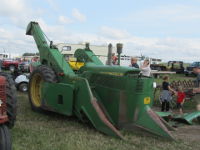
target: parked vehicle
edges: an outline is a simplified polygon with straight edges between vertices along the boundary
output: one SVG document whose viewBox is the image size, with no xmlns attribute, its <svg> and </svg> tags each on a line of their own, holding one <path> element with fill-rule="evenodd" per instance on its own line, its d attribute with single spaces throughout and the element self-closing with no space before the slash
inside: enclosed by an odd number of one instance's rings
<svg viewBox="0 0 200 150">
<path fill-rule="evenodd" d="M 0 57 L 1 61 L 3 59 L 8 59 L 9 58 L 9 54 L 7 53 L 0 53 Z"/>
<path fill-rule="evenodd" d="M 168 62 L 168 66 L 169 70 L 168 68 L 169 71 L 173 71 L 177 73 L 177 74 L 181 74 L 184 73 L 183 61 L 170 61 Z"/>
<path fill-rule="evenodd" d="M 29 69 L 30 63 L 30 61 L 22 61 L 24 62 L 20 62 L 18 66 L 18 70 L 20 70 L 22 72 L 27 72 L 27 73 L 31 70 Z"/>
<path fill-rule="evenodd" d="M 20 61 L 16 61 L 11 59 L 6 59 L 2 61 L 2 67 L 1 65 L 2 69 L 13 71 L 18 68 L 19 62 Z"/>
<path fill-rule="evenodd" d="M 167 65 L 156 63 L 151 64 L 150 66 L 152 70 L 165 71 L 170 71 L 178 73 L 176 74 L 184 73 L 183 61 L 169 61 L 167 64 Z"/>
<path fill-rule="evenodd" d="M 22 92 L 27 92 L 28 90 L 29 76 L 29 74 L 22 74 L 18 76 L 17 76 L 15 80 L 15 85 L 17 89 L 18 90 Z"/>
<path fill-rule="evenodd" d="M 165 71 L 167 70 L 167 68 L 162 62 L 161 64 L 162 60 L 161 59 L 151 58 L 150 59 L 150 63 L 151 61 L 150 67 L 152 70 Z"/>
<path fill-rule="evenodd" d="M 186 76 L 192 75 L 195 76 L 197 75 L 193 72 L 194 67 L 195 68 L 200 68 L 200 62 L 193 62 L 190 66 L 186 67 L 185 71 L 184 72 Z"/>
<path fill-rule="evenodd" d="M 161 64 L 151 64 L 150 67 L 152 70 L 165 71 L 167 71 L 167 67 L 165 65 Z"/>
</svg>

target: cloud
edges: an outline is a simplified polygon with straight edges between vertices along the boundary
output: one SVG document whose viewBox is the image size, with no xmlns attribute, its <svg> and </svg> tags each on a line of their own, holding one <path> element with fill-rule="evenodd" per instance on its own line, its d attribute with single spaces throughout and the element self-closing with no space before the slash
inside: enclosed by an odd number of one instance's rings
<svg viewBox="0 0 200 150">
<path fill-rule="evenodd" d="M 9 27 L 5 26 L 0 26 L 0 52 L 4 48 L 8 52 L 21 54 L 25 52 L 38 52 L 37 48 L 33 38 L 25 35 L 25 28 L 30 20 L 38 21 L 42 29 L 48 37 L 56 43 L 64 42 L 68 43 L 72 43 L 89 42 L 96 45 L 105 45 L 111 43 L 114 45 L 119 42 L 123 43 L 124 47 L 124 54 L 131 55 L 138 55 L 143 54 L 150 57 L 161 58 L 166 61 L 171 60 L 182 60 L 191 62 L 199 59 L 200 53 L 200 38 L 184 38 L 168 37 L 164 38 L 142 37 L 136 36 L 130 33 L 126 29 L 120 28 L 115 28 L 107 26 L 101 26 L 96 33 L 77 32 L 66 28 L 66 24 L 74 23 L 76 21 L 82 22 L 86 21 L 86 16 L 77 9 L 72 9 L 72 13 L 73 19 L 63 15 L 56 16 L 56 21 L 59 21 L 60 23 L 53 24 L 52 22 L 45 22 L 42 10 L 38 8 L 33 10 L 33 8 L 27 4 L 25 0 L 13 0 L 12 3 L 5 0 L 1 0 L 0 11 L 0 19 L 3 18 L 11 21 Z M 189 6 L 176 6 L 172 7 L 169 7 L 169 9 L 159 8 L 154 9 L 156 10 L 146 10 L 142 12 L 136 13 L 124 23 L 128 23 L 130 19 L 131 20 L 139 22 L 142 24 L 143 22 L 147 23 L 149 20 L 153 25 L 153 22 L 162 23 L 166 20 L 170 20 L 173 22 L 194 20 L 199 18 L 200 11 L 196 9 L 193 9 Z"/>
<path fill-rule="evenodd" d="M 118 29 L 105 26 L 102 26 L 100 30 L 100 34 L 106 37 L 111 38 L 118 39 L 122 39 L 130 37 L 129 33 L 125 30 Z"/>
<path fill-rule="evenodd" d="M 68 24 L 73 23 L 73 20 L 67 17 L 63 16 L 59 16 L 59 18 L 58 19 L 61 24 Z"/>
<path fill-rule="evenodd" d="M 59 43 L 63 42 L 68 43 L 76 43 L 89 42 L 94 45 L 108 45 L 110 42 L 114 45 L 119 42 L 123 43 L 124 47 L 123 50 L 123 54 L 133 56 L 137 56 L 141 54 L 151 57 L 156 58 L 160 58 L 165 61 L 172 60 L 182 60 L 187 62 L 198 61 L 200 54 L 200 39 L 190 38 L 174 38 L 170 37 L 164 38 L 149 38 L 137 37 L 126 33 L 121 35 L 114 38 L 105 34 L 94 34 L 82 32 L 77 32 L 68 30 L 62 25 L 55 25 L 47 24 L 41 17 L 36 21 L 38 21 L 42 29 L 49 38 L 49 39 L 54 41 L 54 43 Z M 17 53 L 21 54 L 25 52 L 36 52 L 38 51 L 35 43 L 33 37 L 25 35 L 25 30 L 20 28 L 13 28 L 12 30 L 0 27 L 0 49 L 4 49 L 8 52 L 13 53 Z M 107 31 L 112 31 L 112 28 L 106 28 Z M 113 31 L 125 31 L 119 29 Z M 117 34 L 112 32 L 112 34 L 117 35 Z"/>
<path fill-rule="evenodd" d="M 198 36 L 200 33 L 200 31 L 196 29 L 198 29 L 200 22 L 200 11 L 199 6 L 192 5 L 174 4 L 163 5 L 151 6 L 144 9 L 131 10 L 126 16 L 119 17 L 115 19 L 117 22 L 126 24 L 129 28 L 132 33 L 135 34 L 148 37 L 178 37 L 178 36 L 183 38 Z"/>
<path fill-rule="evenodd" d="M 164 60 L 164 61 L 175 60 L 181 60 L 187 62 L 197 61 L 199 60 L 200 52 L 200 39 L 194 39 L 196 38 L 191 39 L 183 38 L 153 38 L 155 39 L 149 38 L 141 38 L 135 37 L 134 39 L 134 43 L 130 38 L 129 41 L 124 41 L 125 49 L 126 52 L 124 53 L 131 54 L 136 54 L 141 53 L 144 55 L 155 58 L 160 58 Z"/>
<path fill-rule="evenodd" d="M 10 29 L 2 28 L 1 26 L 0 31 L 0 52 L 3 52 L 4 49 L 7 53 L 14 53 L 21 54 L 25 52 L 32 52 L 36 50 L 37 49 L 35 44 L 33 43 L 31 38 L 25 35 L 25 30 L 19 29 L 21 28 L 14 28 Z"/>
<path fill-rule="evenodd" d="M 15 26 L 19 27 L 24 29 L 30 20 L 34 20 L 43 14 L 43 10 L 38 8 L 36 9 L 32 9 L 31 6 L 28 5 L 27 1 L 23 0 L 12 0 L 12 2 L 5 0 L 1 0 L 0 11 L 0 19 L 3 18 L 8 22 Z"/>
<path fill-rule="evenodd" d="M 72 16 L 79 21 L 82 22 L 86 21 L 86 16 L 79 11 L 78 9 L 74 8 L 72 11 Z"/>
<path fill-rule="evenodd" d="M 143 22 L 145 22 L 150 21 L 155 23 L 154 21 L 158 21 L 157 23 L 163 23 L 159 21 L 164 21 L 164 22 L 169 21 L 178 23 L 177 22 L 195 21 L 196 19 L 200 19 L 200 8 L 193 5 L 184 5 L 178 4 L 180 5 L 174 5 L 156 6 L 152 8 L 143 10 L 133 11 L 135 12 L 130 12 L 128 16 L 123 18 L 118 19 L 121 21 L 136 22 L 140 21 Z"/>
<path fill-rule="evenodd" d="M 47 36 L 56 43 L 64 42 L 69 43 L 76 43 L 89 42 L 94 45 L 109 45 L 107 44 L 111 43 L 114 45 L 119 42 L 123 43 L 124 47 L 123 53 L 127 55 L 133 56 L 142 54 L 150 57 L 163 59 L 164 61 L 173 60 L 182 60 L 187 62 L 191 62 L 199 59 L 200 53 L 200 39 L 184 38 L 173 38 L 169 37 L 165 38 L 147 38 L 137 37 L 126 33 L 126 32 L 121 32 L 126 34 L 122 36 L 121 35 L 114 38 L 106 35 L 104 34 L 92 34 L 81 32 L 68 31 L 64 26 L 58 25 L 48 25 L 42 20 L 40 20 L 40 25 L 44 31 Z M 112 31 L 112 28 L 106 28 L 108 32 Z M 125 31 L 119 29 L 113 31 Z M 114 34 L 117 35 L 119 34 Z"/>
<path fill-rule="evenodd" d="M 0 36 L 1 34 L 0 39 L 5 39 L 12 38 L 12 34 L 6 30 L 2 28 L 0 28 Z"/>
<path fill-rule="evenodd" d="M 73 15 L 74 19 L 72 19 L 68 17 L 61 15 L 60 15 L 58 20 L 59 20 L 60 23 L 65 24 L 69 24 L 75 22 L 75 20 L 82 22 L 85 22 L 86 20 L 86 16 L 79 11 L 79 10 L 75 8 L 73 9 L 72 10 L 72 17 Z"/>
<path fill-rule="evenodd" d="M 60 9 L 59 8 L 56 1 L 52 0 L 45 0 L 50 7 L 56 12 L 59 12 Z"/>
<path fill-rule="evenodd" d="M 23 9 L 25 8 L 25 1 L 23 0 L 12 0 L 12 2 L 10 1 L 5 0 L 1 0 L 0 11 L 0 15 L 3 16 L 11 16 L 16 15 L 22 12 L 23 10 L 23 12 L 27 9 Z"/>
</svg>

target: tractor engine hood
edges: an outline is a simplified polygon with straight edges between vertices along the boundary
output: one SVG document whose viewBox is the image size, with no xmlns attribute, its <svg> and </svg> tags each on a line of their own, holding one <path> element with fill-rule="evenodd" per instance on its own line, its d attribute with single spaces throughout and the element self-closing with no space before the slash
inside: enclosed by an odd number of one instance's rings
<svg viewBox="0 0 200 150">
<path fill-rule="evenodd" d="M 92 65 L 88 64 L 86 65 L 80 69 L 81 74 L 82 73 L 86 71 L 88 72 L 89 70 L 89 72 L 98 73 L 107 74 L 120 76 L 133 75 L 137 75 L 141 72 L 140 71 L 139 69 L 134 69 L 130 67 L 113 66 L 108 66 Z"/>
</svg>

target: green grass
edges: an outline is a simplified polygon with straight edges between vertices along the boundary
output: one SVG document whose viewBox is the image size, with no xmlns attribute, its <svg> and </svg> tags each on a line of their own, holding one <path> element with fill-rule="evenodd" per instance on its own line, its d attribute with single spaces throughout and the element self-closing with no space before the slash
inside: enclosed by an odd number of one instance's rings
<svg viewBox="0 0 200 150">
<path fill-rule="evenodd" d="M 18 114 L 16 124 L 12 131 L 13 146 L 13 150 L 132 150 L 136 149 L 149 150 L 170 150 L 174 149 L 179 150 L 185 150 L 200 149 L 199 141 L 192 142 L 185 140 L 175 139 L 178 141 L 170 141 L 164 140 L 160 137 L 155 137 L 142 133 L 136 131 L 134 132 L 128 132 L 124 131 L 121 133 L 125 136 L 125 140 L 120 140 L 103 134 L 97 131 L 92 127 L 86 124 L 79 122 L 78 119 L 71 117 L 65 117 L 57 114 L 51 113 L 37 113 L 32 111 L 29 104 L 27 95 L 18 92 Z M 176 132 L 172 133 L 175 134 Z"/>
</svg>

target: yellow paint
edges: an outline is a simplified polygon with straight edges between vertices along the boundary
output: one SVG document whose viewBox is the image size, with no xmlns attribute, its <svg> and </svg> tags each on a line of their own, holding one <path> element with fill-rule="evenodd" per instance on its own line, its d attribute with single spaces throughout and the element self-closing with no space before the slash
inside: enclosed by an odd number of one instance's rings
<svg viewBox="0 0 200 150">
<path fill-rule="evenodd" d="M 149 97 L 145 97 L 144 100 L 144 104 L 150 104 L 151 100 L 151 98 Z"/>
<path fill-rule="evenodd" d="M 83 65 L 84 67 L 84 63 L 83 62 L 79 62 L 72 61 L 68 62 L 70 66 L 73 70 L 79 70 Z"/>
<path fill-rule="evenodd" d="M 124 74 L 123 73 L 113 72 L 100 72 L 103 74 L 107 74 L 117 76 L 123 76 Z"/>
<path fill-rule="evenodd" d="M 36 107 L 40 107 L 41 105 L 41 89 L 43 81 L 42 77 L 39 73 L 35 73 L 37 74 L 34 74 L 31 80 L 30 87 L 30 89 L 29 89 L 31 93 L 31 98 L 32 104 Z"/>
</svg>

